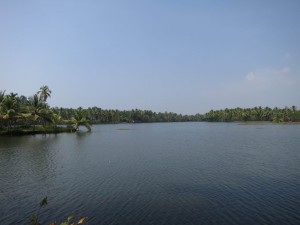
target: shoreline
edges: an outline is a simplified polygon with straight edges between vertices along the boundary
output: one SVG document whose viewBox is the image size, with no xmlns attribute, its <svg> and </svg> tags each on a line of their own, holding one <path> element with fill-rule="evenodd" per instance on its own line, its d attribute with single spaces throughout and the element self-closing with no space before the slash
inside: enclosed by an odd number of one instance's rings
<svg viewBox="0 0 300 225">
<path fill-rule="evenodd" d="M 235 121 L 240 125 L 295 125 L 300 124 L 300 122 L 279 122 L 263 121 Z"/>
<path fill-rule="evenodd" d="M 76 129 L 69 127 L 57 127 L 55 128 L 51 127 L 47 127 L 45 128 L 40 126 L 36 126 L 34 131 L 32 128 L 30 129 L 15 128 L 9 131 L 7 130 L 0 130 L 0 137 L 3 136 L 24 136 L 28 135 L 47 134 L 70 133 L 73 133 L 77 131 Z M 277 123 L 269 121 L 240 121 L 220 122 L 199 121 L 195 121 L 197 122 L 218 123 L 236 123 L 239 125 L 299 125 L 300 123 L 300 122 L 283 122 Z M 95 125 L 110 125 L 112 124 L 95 123 L 97 124 L 92 124 Z M 114 125 L 121 124 L 132 124 L 130 123 L 114 123 Z M 153 122 L 151 123 L 155 123 L 157 122 Z M 188 121 L 191 122 L 193 121 Z M 177 122 L 180 123 L 182 122 Z"/>
<path fill-rule="evenodd" d="M 0 131 L 0 136 L 23 136 L 28 135 L 45 134 L 50 134 L 67 133 L 72 133 L 76 132 L 76 129 L 72 128 L 64 127 L 56 127 L 58 128 L 54 128 L 48 129 L 50 128 L 43 129 L 37 128 L 36 130 L 26 129 L 15 129 L 8 131 Z"/>
</svg>

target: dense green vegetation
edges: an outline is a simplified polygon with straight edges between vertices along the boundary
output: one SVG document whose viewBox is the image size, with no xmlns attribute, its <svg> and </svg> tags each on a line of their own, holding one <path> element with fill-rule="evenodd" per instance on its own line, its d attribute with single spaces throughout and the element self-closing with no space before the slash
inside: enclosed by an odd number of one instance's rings
<svg viewBox="0 0 300 225">
<path fill-rule="evenodd" d="M 52 109 L 57 114 L 61 115 L 65 119 L 69 119 L 75 114 L 79 111 L 94 124 L 103 123 L 103 124 L 116 123 L 138 123 L 161 122 L 182 122 L 195 121 L 199 121 L 203 120 L 203 116 L 199 114 L 193 115 L 186 115 L 178 114 L 170 112 L 159 113 L 153 112 L 150 110 L 141 110 L 137 109 L 129 110 L 106 110 L 96 107 L 89 108 L 85 109 L 80 108 L 76 109 L 66 108 L 57 108 L 57 107 Z"/>
<path fill-rule="evenodd" d="M 276 107 L 272 109 L 268 107 L 263 108 L 261 107 L 248 108 L 244 109 L 240 108 L 229 109 L 219 110 L 212 110 L 204 115 L 204 120 L 212 122 L 222 122 L 245 121 L 267 121 L 279 123 L 280 122 L 300 122 L 300 111 L 294 106 L 290 107 L 286 107 L 282 109 Z"/>
<path fill-rule="evenodd" d="M 127 111 L 113 110 L 106 110 L 96 107 L 85 109 L 80 108 L 76 109 L 58 108 L 53 108 L 53 111 L 67 120 L 74 116 L 78 110 L 94 124 L 97 123 L 129 123 L 134 122 L 138 123 L 143 122 L 143 123 L 152 122 L 180 122 L 197 121 L 220 122 L 247 121 L 259 121 L 282 122 L 300 122 L 300 111 L 294 106 L 290 107 L 292 108 L 286 107 L 282 109 L 276 107 L 272 109 L 268 107 L 263 108 L 261 107 L 248 108 L 244 109 L 240 108 L 219 110 L 212 110 L 205 114 L 185 115 L 169 112 L 159 113 L 153 112 L 150 110 L 142 110 L 136 109 Z"/>
<path fill-rule="evenodd" d="M 300 122 L 300 111 L 294 106 L 281 109 L 276 107 L 272 109 L 268 107 L 263 108 L 261 107 L 248 108 L 244 109 L 240 108 L 219 110 L 212 110 L 205 114 L 185 115 L 170 112 L 158 113 L 148 110 L 141 110 L 137 109 L 129 110 L 106 110 L 96 107 L 84 109 L 80 107 L 78 109 L 66 108 L 51 108 L 47 103 L 47 99 L 51 97 L 51 90 L 46 86 L 42 86 L 38 92 L 30 97 L 20 96 L 16 93 L 5 94 L 5 91 L 0 91 L 0 134 L 25 134 L 48 133 L 71 132 L 78 130 L 80 126 L 85 126 L 90 132 L 91 128 L 90 124 L 113 123 L 132 123 L 165 122 L 178 122 L 197 121 L 220 122 L 245 121 L 259 121 L 282 122 Z"/>
<path fill-rule="evenodd" d="M 32 96 L 28 98 L 22 95 L 20 96 L 16 93 L 5 94 L 5 91 L 0 91 L 0 135 L 11 134 L 17 135 L 26 134 L 48 133 L 71 132 L 78 130 L 79 126 L 85 126 L 89 131 L 91 128 L 88 119 L 83 116 L 81 110 L 77 110 L 72 116 L 67 119 L 65 119 L 60 115 L 56 113 L 53 109 L 51 109 L 47 103 L 47 99 L 51 96 L 51 90 L 46 86 L 42 86 L 38 92 Z"/>
<path fill-rule="evenodd" d="M 42 86 L 37 93 L 29 97 L 22 95 L 20 96 L 16 93 L 5 94 L 5 91 L 0 91 L 0 134 L 25 134 L 48 133 L 68 132 L 75 131 L 81 126 L 85 126 L 90 132 L 91 128 L 90 124 L 103 123 L 130 123 L 153 122 L 175 122 L 198 121 L 204 120 L 200 114 L 192 115 L 183 115 L 169 112 L 159 113 L 153 112 L 149 110 L 140 110 L 136 109 L 132 110 L 105 110 L 96 107 L 85 109 L 79 107 L 78 109 L 66 108 L 51 108 L 47 103 L 47 99 L 51 97 L 51 90 L 46 86 Z"/>
</svg>

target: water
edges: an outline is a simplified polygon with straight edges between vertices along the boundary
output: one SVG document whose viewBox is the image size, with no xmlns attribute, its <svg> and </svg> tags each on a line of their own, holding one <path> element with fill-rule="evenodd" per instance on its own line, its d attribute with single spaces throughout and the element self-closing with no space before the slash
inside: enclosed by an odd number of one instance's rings
<svg viewBox="0 0 300 225">
<path fill-rule="evenodd" d="M 64 219 L 74 213 L 78 216 L 89 216 L 89 224 L 101 224 L 105 225 L 118 224 L 156 224 L 273 224 L 300 224 L 300 125 L 240 125 L 236 123 L 158 123 L 154 124 L 95 125 L 91 133 L 25 136 L 21 137 L 0 137 L 0 224 L 26 224 L 31 214 L 37 212 L 39 202 L 43 197 L 48 196 L 48 205 L 40 211 L 41 222 Z"/>
</svg>

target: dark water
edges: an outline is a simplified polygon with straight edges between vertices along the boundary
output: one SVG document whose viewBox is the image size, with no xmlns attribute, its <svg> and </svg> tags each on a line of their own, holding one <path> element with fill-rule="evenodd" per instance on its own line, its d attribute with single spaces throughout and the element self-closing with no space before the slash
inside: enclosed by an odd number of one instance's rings
<svg viewBox="0 0 300 225">
<path fill-rule="evenodd" d="M 156 124 L 134 124 L 93 126 L 93 133 L 26 136 L 28 137 L 0 137 L 0 224 L 25 224 L 32 213 L 36 212 L 40 201 L 44 196 L 48 196 L 49 204 L 40 211 L 41 222 L 62 219 L 74 213 L 79 216 L 89 216 L 89 224 L 128 224 L 133 225 L 140 224 L 260 224 L 300 224 L 300 125 L 241 125 L 234 123 L 158 123 Z"/>
</svg>

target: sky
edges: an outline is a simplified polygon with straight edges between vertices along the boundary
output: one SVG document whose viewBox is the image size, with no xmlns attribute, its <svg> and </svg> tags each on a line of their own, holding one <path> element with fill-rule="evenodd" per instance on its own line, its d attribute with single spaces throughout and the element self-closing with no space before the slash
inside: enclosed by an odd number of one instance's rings
<svg viewBox="0 0 300 225">
<path fill-rule="evenodd" d="M 42 85 L 48 85 L 52 91 L 52 95 L 48 102 L 51 107 L 91 107 L 95 106 L 105 109 L 146 109 L 158 112 L 173 112 L 187 114 L 204 113 L 212 109 L 261 106 L 280 107 L 296 105 L 300 109 L 300 0 L 230 1 L 162 0 L 119 0 L 100 1 L 92 0 L 70 0 L 32 1 L 0 0 L 0 90 L 6 90 L 6 93 L 14 92 L 29 97 L 36 93 Z"/>
</svg>

